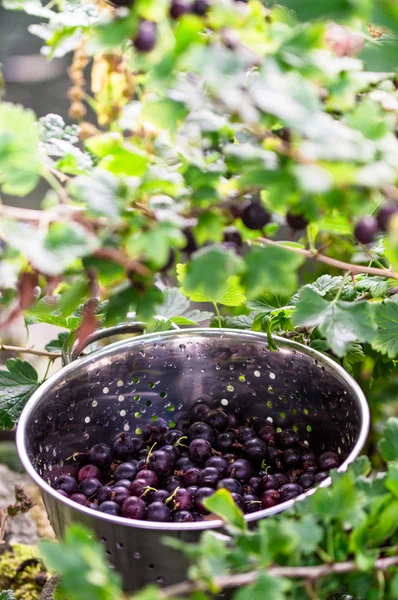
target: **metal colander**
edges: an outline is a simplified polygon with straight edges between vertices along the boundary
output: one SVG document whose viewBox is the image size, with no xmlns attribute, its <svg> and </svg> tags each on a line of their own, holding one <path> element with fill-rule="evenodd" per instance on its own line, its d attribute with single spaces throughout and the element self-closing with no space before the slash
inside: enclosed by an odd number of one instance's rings
<svg viewBox="0 0 398 600">
<path fill-rule="evenodd" d="M 191 406 L 201 398 L 209 399 L 214 407 L 229 407 L 244 417 L 264 417 L 277 427 L 295 427 L 316 451 L 335 451 L 341 458 L 341 469 L 356 458 L 363 446 L 368 432 L 369 412 L 365 397 L 356 382 L 336 363 L 314 350 L 288 340 L 275 338 L 278 349 L 270 352 L 265 334 L 229 329 L 186 329 L 145 335 L 114 343 L 76 361 L 76 343 L 73 337 L 67 342 L 63 362 L 71 362 L 43 384 L 30 400 L 22 413 L 17 432 L 17 444 L 24 467 L 41 489 L 49 518 L 57 536 L 62 536 L 66 526 L 73 522 L 82 522 L 92 529 L 103 544 L 110 563 L 122 574 L 125 589 L 131 591 L 153 582 L 168 585 L 186 579 L 187 563 L 183 555 L 162 545 L 164 535 L 174 536 L 188 542 L 197 540 L 201 530 L 221 528 L 223 524 L 218 520 L 193 523 L 153 523 L 110 516 L 81 506 L 58 494 L 50 485 L 73 461 L 74 452 L 85 452 L 94 444 L 110 440 L 121 431 L 138 433 L 160 416 L 173 424 L 185 416 Z M 245 516 L 248 521 L 254 521 L 292 507 L 294 500 Z M 142 331 L 141 325 L 130 324 L 95 333 L 89 341 L 111 334 Z"/>
</svg>

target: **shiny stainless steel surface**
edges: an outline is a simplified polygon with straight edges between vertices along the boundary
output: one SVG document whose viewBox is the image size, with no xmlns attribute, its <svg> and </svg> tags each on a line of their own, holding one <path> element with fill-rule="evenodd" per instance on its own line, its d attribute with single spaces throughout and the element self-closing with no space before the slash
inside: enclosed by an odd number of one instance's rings
<svg viewBox="0 0 398 600">
<path fill-rule="evenodd" d="M 341 456 L 341 470 L 357 457 L 365 442 L 369 425 L 369 412 L 365 397 L 356 382 L 336 363 L 314 350 L 288 340 L 275 338 L 279 350 L 269 351 L 265 334 L 238 330 L 191 329 L 150 334 L 112 344 L 66 366 L 41 386 L 29 401 L 22 414 L 17 433 L 18 450 L 25 468 L 41 489 L 50 520 L 59 537 L 68 523 L 79 521 L 90 527 L 104 544 L 109 560 L 122 575 L 126 590 L 133 590 L 151 582 L 170 584 L 186 578 L 186 558 L 170 549 L 165 549 L 161 542 L 164 534 L 188 541 L 196 540 L 201 530 L 222 527 L 219 520 L 183 524 L 136 521 L 106 515 L 75 504 L 57 493 L 49 484 L 69 466 L 73 469 L 73 452 L 85 452 L 95 443 L 111 439 L 122 430 L 138 433 L 157 416 L 176 423 L 199 398 L 208 398 L 214 406 L 230 407 L 245 417 L 264 416 L 277 427 L 297 427 L 303 437 L 319 450 L 333 450 Z M 291 507 L 295 501 L 289 501 L 277 506 L 245 517 L 252 522 Z M 322 484 L 330 485 L 330 478 Z"/>
</svg>

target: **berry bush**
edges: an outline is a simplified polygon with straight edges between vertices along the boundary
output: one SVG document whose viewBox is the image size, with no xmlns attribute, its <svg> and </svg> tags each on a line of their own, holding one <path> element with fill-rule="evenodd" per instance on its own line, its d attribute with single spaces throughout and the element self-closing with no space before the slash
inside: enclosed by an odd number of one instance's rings
<svg viewBox="0 0 398 600">
<path fill-rule="evenodd" d="M 355 377 L 368 396 L 373 419 L 366 454 L 343 475 L 332 471 L 333 487 L 319 490 L 288 514 L 261 522 L 255 532 L 246 529 L 241 513 L 274 505 L 313 486 L 338 465 L 335 456 L 314 456 L 289 429 L 281 432 L 233 421 L 235 416 L 195 404 L 187 428 L 151 432 L 147 440 L 122 436 L 93 447 L 76 478 L 65 476 L 56 483 L 59 493 L 97 510 L 132 518 L 185 522 L 213 512 L 228 522 L 229 543 L 208 532 L 197 547 L 181 547 L 194 560 L 186 582 L 168 591 L 144 590 L 142 600 L 191 594 L 201 600 L 225 587 L 239 587 L 235 598 L 263 597 L 278 598 L 397 598 L 397 404 L 386 401 L 397 393 L 398 329 L 398 81 L 397 77 L 398 17 L 395 0 L 340 1 L 274 0 L 119 0 L 112 3 L 84 0 L 2 0 L 5 8 L 31 14 L 30 33 L 42 39 L 42 52 L 51 60 L 71 53 L 68 124 L 55 112 L 38 120 L 30 110 L 0 101 L 0 191 L 7 196 L 25 197 L 44 179 L 49 186 L 40 211 L 0 204 L 0 350 L 19 353 L 0 370 L 0 428 L 13 429 L 26 402 L 42 381 L 28 358 L 37 354 L 55 361 L 70 330 L 76 330 L 80 350 L 94 330 L 130 320 L 144 321 L 146 333 L 202 324 L 265 332 L 271 349 L 276 349 L 274 335 L 284 336 L 327 354 Z M 72 527 L 62 545 L 65 564 L 54 550 L 42 549 L 49 563 L 62 573 L 67 598 L 119 598 L 118 582 L 84 531 Z M 11 330 L 22 318 L 25 324 L 50 323 L 65 330 L 43 349 L 12 345 Z M 98 560 L 96 568 L 85 559 L 88 545 Z M 378 452 L 379 439 L 388 416 L 390 420 Z M 91 570 L 101 572 L 96 589 Z"/>
</svg>

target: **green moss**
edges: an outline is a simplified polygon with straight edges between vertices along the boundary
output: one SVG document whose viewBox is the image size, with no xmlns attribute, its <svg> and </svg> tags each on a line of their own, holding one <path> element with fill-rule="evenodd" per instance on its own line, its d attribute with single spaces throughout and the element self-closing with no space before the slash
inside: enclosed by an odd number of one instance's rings
<svg viewBox="0 0 398 600">
<path fill-rule="evenodd" d="M 0 589 L 12 589 L 16 600 L 38 600 L 43 587 L 43 583 L 41 575 L 43 571 L 43 565 L 39 562 L 34 562 L 24 565 L 25 561 L 38 558 L 38 553 L 37 548 L 21 544 L 15 544 L 11 551 L 6 551 L 0 555 Z"/>
</svg>

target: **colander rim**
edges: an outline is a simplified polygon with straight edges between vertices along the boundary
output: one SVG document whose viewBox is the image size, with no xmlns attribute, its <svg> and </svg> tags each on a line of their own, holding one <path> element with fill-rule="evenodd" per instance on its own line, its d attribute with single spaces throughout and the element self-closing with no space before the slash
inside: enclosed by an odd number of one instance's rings
<svg viewBox="0 0 398 600">
<path fill-rule="evenodd" d="M 220 519 L 191 523 L 167 523 L 144 521 L 108 515 L 77 504 L 69 499 L 60 495 L 38 474 L 29 458 L 26 447 L 27 427 L 31 415 L 46 393 L 59 381 L 75 371 L 83 368 L 95 359 L 104 357 L 119 348 L 139 346 L 143 343 L 160 342 L 171 337 L 219 335 L 218 336 L 244 337 L 255 340 L 263 340 L 268 347 L 267 335 L 262 332 L 257 332 L 231 328 L 187 328 L 183 329 L 144 334 L 112 343 L 63 367 L 43 383 L 34 393 L 28 401 L 19 418 L 16 435 L 17 450 L 24 469 L 41 490 L 57 501 L 80 513 L 122 526 L 157 531 L 197 531 L 222 528 L 225 523 Z M 271 336 L 278 347 L 296 350 L 321 362 L 345 380 L 356 398 L 362 421 L 358 439 L 350 453 L 337 471 L 345 471 L 350 463 L 358 457 L 367 439 L 370 423 L 369 407 L 365 396 L 359 385 L 345 369 L 330 358 L 314 349 L 294 341 L 278 336 Z M 295 503 L 313 494 L 320 487 L 328 487 L 331 483 L 330 475 L 316 488 L 311 488 L 296 498 L 267 509 L 245 515 L 245 521 L 250 523 L 286 510 L 292 507 Z"/>
</svg>

